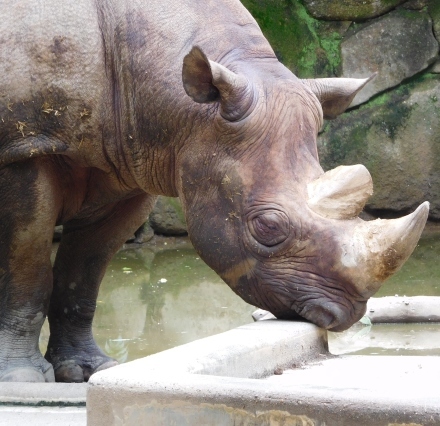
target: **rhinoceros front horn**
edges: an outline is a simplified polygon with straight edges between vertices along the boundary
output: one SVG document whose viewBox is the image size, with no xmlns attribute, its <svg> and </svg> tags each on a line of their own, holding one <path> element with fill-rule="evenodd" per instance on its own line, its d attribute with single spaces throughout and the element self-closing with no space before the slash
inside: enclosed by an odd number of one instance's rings
<svg viewBox="0 0 440 426">
<path fill-rule="evenodd" d="M 353 234 L 348 233 L 342 246 L 342 265 L 350 269 L 351 278 L 360 294 L 369 297 L 379 289 L 384 280 L 399 270 L 409 257 L 415 248 L 426 223 L 429 211 L 429 202 L 423 202 L 412 214 L 396 219 L 386 220 L 360 221 L 356 226 Z"/>
</svg>

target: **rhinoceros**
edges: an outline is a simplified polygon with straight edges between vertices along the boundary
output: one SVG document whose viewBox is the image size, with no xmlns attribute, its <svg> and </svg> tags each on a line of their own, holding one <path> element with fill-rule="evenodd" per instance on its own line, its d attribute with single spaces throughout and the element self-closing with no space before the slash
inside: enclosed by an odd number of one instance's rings
<svg viewBox="0 0 440 426">
<path fill-rule="evenodd" d="M 363 165 L 341 166 L 325 173 L 319 164 L 316 140 L 324 118 L 333 118 L 344 111 L 368 79 L 300 79 L 280 63 L 252 16 L 237 0 L 99 0 L 2 2 L 1 7 L 0 38 L 0 381 L 87 381 L 92 373 L 116 365 L 95 343 L 91 329 L 99 286 L 109 260 L 128 237 L 144 222 L 158 195 L 181 197 L 191 241 L 201 257 L 242 299 L 283 319 L 303 318 L 329 330 L 344 330 L 363 316 L 368 298 L 377 291 L 381 283 L 401 266 L 417 244 L 429 211 L 427 202 L 408 216 L 391 220 L 362 221 L 358 216 L 372 192 L 371 176 Z M 53 268 L 50 259 L 53 229 L 56 224 L 65 225 Z M 38 348 L 39 332 L 47 315 L 50 327 L 50 338 L 44 358 Z"/>
</svg>

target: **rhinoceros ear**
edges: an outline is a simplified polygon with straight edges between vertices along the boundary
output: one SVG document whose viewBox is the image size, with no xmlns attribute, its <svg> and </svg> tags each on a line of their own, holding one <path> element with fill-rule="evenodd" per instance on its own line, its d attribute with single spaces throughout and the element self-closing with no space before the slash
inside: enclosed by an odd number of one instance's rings
<svg viewBox="0 0 440 426">
<path fill-rule="evenodd" d="M 324 118 L 329 119 L 334 119 L 348 108 L 356 94 L 370 81 L 378 74 L 375 73 L 368 78 L 363 79 L 347 78 L 332 78 L 310 79 L 301 80 L 303 83 L 310 88 L 320 101 L 323 110 Z"/>
<path fill-rule="evenodd" d="M 222 117 L 230 121 L 237 121 L 243 118 L 250 112 L 254 97 L 252 86 L 245 77 L 235 73 L 220 64 L 210 60 L 206 56 L 200 48 L 196 46 L 185 57 L 183 62 L 182 75 L 183 85 L 186 92 L 196 103 L 205 103 L 220 102 L 221 106 L 220 112 Z"/>
</svg>

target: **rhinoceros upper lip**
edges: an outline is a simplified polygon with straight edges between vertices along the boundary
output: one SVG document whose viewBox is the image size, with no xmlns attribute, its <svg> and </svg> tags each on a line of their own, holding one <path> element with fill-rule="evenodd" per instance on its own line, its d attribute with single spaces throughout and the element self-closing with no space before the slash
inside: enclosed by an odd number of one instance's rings
<svg viewBox="0 0 440 426">
<path fill-rule="evenodd" d="M 339 321 L 329 312 L 324 310 L 321 310 L 318 314 L 313 311 L 305 315 L 304 317 L 308 320 L 312 322 L 322 328 L 327 329 L 333 328 L 333 327 L 338 325 Z"/>
<path fill-rule="evenodd" d="M 339 327 L 342 327 L 341 331 L 347 328 L 352 324 L 348 324 L 346 313 L 344 309 L 335 307 L 329 308 L 322 306 L 319 304 L 306 304 L 303 309 L 298 310 L 298 307 L 295 308 L 292 304 L 292 309 L 297 311 L 301 317 L 324 329 L 329 330 L 339 331 Z"/>
</svg>

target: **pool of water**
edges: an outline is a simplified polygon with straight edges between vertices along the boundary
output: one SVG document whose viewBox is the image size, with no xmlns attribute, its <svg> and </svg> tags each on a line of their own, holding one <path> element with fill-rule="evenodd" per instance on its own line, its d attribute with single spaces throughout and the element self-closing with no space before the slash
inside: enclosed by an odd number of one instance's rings
<svg viewBox="0 0 440 426">
<path fill-rule="evenodd" d="M 126 245 L 113 259 L 106 273 L 100 290 L 94 324 L 94 336 L 102 349 L 120 362 L 125 362 L 252 322 L 251 314 L 256 309 L 242 301 L 197 255 L 187 238 L 164 238 L 156 237 L 153 243 L 142 246 Z M 426 326 L 411 325 L 409 329 L 398 329 L 402 326 L 390 326 L 378 337 L 373 334 L 383 326 L 375 325 L 369 328 L 358 324 L 344 334 L 330 337 L 330 343 L 336 353 L 358 353 L 381 354 L 412 351 L 416 340 L 417 354 L 440 354 L 440 326 L 429 330 L 428 340 L 417 337 Z M 440 226 L 431 225 L 427 229 L 414 253 L 402 269 L 383 286 L 377 296 L 396 295 L 440 295 Z M 402 334 L 408 336 L 408 344 L 377 346 L 379 341 L 393 339 Z M 40 340 L 40 347 L 44 354 L 48 338 L 48 327 L 45 323 Z M 386 337 L 391 331 L 394 335 Z"/>
<path fill-rule="evenodd" d="M 440 323 L 376 324 L 368 326 L 357 323 L 348 330 L 341 333 L 328 333 L 329 341 L 329 348 L 330 352 L 336 355 L 348 354 L 355 355 L 396 355 L 417 356 L 421 355 L 440 356 Z"/>
<path fill-rule="evenodd" d="M 146 245 L 127 245 L 117 253 L 108 268 L 100 288 L 93 328 L 95 338 L 100 347 L 109 355 L 121 362 L 125 362 L 215 334 L 252 322 L 251 315 L 255 308 L 245 303 L 200 259 L 187 238 L 158 238 L 153 243 Z M 49 332 L 47 322 L 43 327 L 40 339 L 40 349 L 45 353 Z"/>
</svg>

